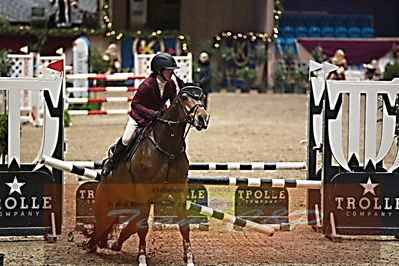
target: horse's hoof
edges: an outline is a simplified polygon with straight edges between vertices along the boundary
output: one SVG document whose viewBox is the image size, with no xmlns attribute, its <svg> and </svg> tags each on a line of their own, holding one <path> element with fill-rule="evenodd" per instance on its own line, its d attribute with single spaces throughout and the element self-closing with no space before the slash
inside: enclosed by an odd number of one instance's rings
<svg viewBox="0 0 399 266">
<path fill-rule="evenodd" d="M 187 266 L 194 266 L 194 257 L 192 253 L 189 254 L 188 253 L 185 257 L 184 255 L 184 262 L 185 262 Z"/>
<path fill-rule="evenodd" d="M 97 251 L 97 246 L 91 247 L 87 246 L 85 247 L 86 253 L 96 253 Z"/>
<path fill-rule="evenodd" d="M 98 243 L 98 247 L 102 249 L 104 249 L 108 248 L 107 243 L 106 241 L 101 241 Z"/>
<path fill-rule="evenodd" d="M 88 253 L 96 253 L 97 251 L 97 245 L 94 245 L 90 244 L 90 241 L 86 241 L 88 242 L 78 243 L 76 244 L 80 247 L 83 247 L 87 254 Z"/>
<path fill-rule="evenodd" d="M 144 254 L 142 254 L 138 256 L 138 260 L 139 266 L 147 266 L 146 259 L 146 255 Z"/>
<path fill-rule="evenodd" d="M 116 241 L 112 244 L 111 249 L 113 251 L 121 251 L 121 244 L 120 246 L 118 241 Z"/>
<path fill-rule="evenodd" d="M 72 230 L 68 235 L 67 241 L 69 242 L 73 242 L 74 240 L 74 234 Z"/>
</svg>

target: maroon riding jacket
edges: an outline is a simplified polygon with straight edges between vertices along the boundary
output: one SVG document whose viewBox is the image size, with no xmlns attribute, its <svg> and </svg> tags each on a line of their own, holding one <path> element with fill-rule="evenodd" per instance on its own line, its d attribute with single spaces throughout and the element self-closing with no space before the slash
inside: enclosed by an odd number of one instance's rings
<svg viewBox="0 0 399 266">
<path fill-rule="evenodd" d="M 173 80 L 167 82 L 165 85 L 164 92 L 161 98 L 160 92 L 156 78 L 156 76 L 153 72 L 149 77 L 144 80 L 139 86 L 131 103 L 131 107 L 130 116 L 137 122 L 139 126 L 146 126 L 150 122 L 155 111 L 160 110 L 165 111 L 166 107 L 165 103 L 169 99 L 171 104 L 175 98 L 177 94 L 176 89 L 176 85 Z"/>
</svg>

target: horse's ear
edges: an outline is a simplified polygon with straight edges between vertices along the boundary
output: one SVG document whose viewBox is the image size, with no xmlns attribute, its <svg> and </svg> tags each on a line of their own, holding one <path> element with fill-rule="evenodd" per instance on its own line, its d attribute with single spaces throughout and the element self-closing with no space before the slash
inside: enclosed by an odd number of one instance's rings
<svg viewBox="0 0 399 266">
<path fill-rule="evenodd" d="M 180 90 L 185 87 L 185 84 L 183 80 L 178 77 L 175 73 L 173 73 L 176 78 L 178 85 L 178 86 Z"/>
</svg>

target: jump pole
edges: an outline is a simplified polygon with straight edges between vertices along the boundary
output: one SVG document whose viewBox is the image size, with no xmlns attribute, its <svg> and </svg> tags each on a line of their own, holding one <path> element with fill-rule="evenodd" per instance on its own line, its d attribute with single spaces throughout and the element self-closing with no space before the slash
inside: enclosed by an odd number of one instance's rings
<svg viewBox="0 0 399 266">
<path fill-rule="evenodd" d="M 243 163 L 239 162 L 219 163 L 209 162 L 207 163 L 190 163 L 190 170 L 202 170 L 206 171 L 213 170 L 242 170 L 240 171 L 247 170 L 287 170 L 302 169 L 306 169 L 306 162 L 281 162 L 271 163 L 259 162 Z"/>
<path fill-rule="evenodd" d="M 69 162 L 67 162 L 50 157 L 46 156 L 42 156 L 41 159 L 40 163 L 47 165 L 60 170 L 65 171 L 82 176 L 88 178 L 92 180 L 100 180 L 101 176 L 97 171 L 76 166 Z"/>
<path fill-rule="evenodd" d="M 66 75 L 66 79 L 67 81 L 74 80 L 97 80 L 118 81 L 124 81 L 129 80 L 144 79 L 147 77 L 143 76 L 134 76 L 130 73 L 122 73 L 106 74 L 102 74 L 91 73 L 87 74 L 72 74 Z"/>
<path fill-rule="evenodd" d="M 275 230 L 272 226 L 264 225 L 265 224 L 260 224 L 244 219 L 213 209 L 209 207 L 204 206 L 188 201 L 186 206 L 187 210 L 190 210 L 203 215 L 230 223 L 244 228 L 245 229 L 255 230 L 256 231 L 265 234 L 269 236 L 273 236 Z"/>
<path fill-rule="evenodd" d="M 198 171 L 224 171 L 237 170 L 242 171 L 261 170 L 265 171 L 282 170 L 293 170 L 306 169 L 306 162 L 279 162 L 275 163 L 269 162 L 262 162 L 240 163 L 230 163 L 222 162 L 220 163 L 208 162 L 205 163 L 190 163 L 189 170 Z M 74 161 L 70 161 L 73 165 L 94 169 L 101 169 L 101 162 L 96 162 Z"/>
<path fill-rule="evenodd" d="M 215 185 L 229 185 L 233 186 L 240 185 L 246 185 L 249 187 L 259 187 L 263 185 L 270 185 L 274 188 L 297 188 L 318 189 L 322 189 L 322 181 L 314 180 L 296 180 L 274 179 L 252 178 L 242 178 L 220 177 L 189 177 L 188 182 L 192 184 Z"/>
<path fill-rule="evenodd" d="M 124 92 L 137 91 L 137 88 L 133 87 L 129 87 L 123 86 L 125 87 L 70 87 L 66 88 L 67 93 L 82 92 Z"/>
<path fill-rule="evenodd" d="M 233 186 L 240 185 L 246 185 L 249 187 L 259 187 L 262 185 L 270 185 L 275 188 L 297 188 L 318 189 L 322 189 L 322 181 L 314 180 L 294 180 L 274 179 L 252 178 L 240 178 L 218 177 L 188 177 L 188 183 L 194 184 L 213 185 L 229 185 Z M 90 179 L 100 180 L 101 178 L 100 174 L 96 170 L 88 169 L 81 166 L 83 165 L 92 164 L 93 168 L 98 167 L 100 163 L 94 164 L 94 162 L 83 162 L 79 165 L 75 165 L 74 163 L 60 160 L 56 159 L 46 156 L 42 156 L 41 163 L 55 168 L 61 170 L 76 174 Z"/>
</svg>

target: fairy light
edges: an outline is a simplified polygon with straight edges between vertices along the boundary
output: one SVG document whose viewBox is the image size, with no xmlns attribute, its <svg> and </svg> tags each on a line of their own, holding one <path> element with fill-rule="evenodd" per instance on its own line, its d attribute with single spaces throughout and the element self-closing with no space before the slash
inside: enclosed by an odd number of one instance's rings
<svg viewBox="0 0 399 266">
<path fill-rule="evenodd" d="M 215 48 L 219 48 L 223 39 L 231 38 L 235 40 L 244 39 L 248 39 L 252 42 L 256 42 L 258 40 L 269 43 L 273 42 L 277 38 L 279 33 L 278 24 L 282 14 L 281 6 L 282 0 L 275 0 L 275 5 L 273 11 L 274 22 L 274 26 L 271 33 L 256 33 L 252 32 L 242 33 L 241 32 L 234 34 L 230 31 L 225 31 L 215 35 L 214 37 L 213 46 Z"/>
</svg>

